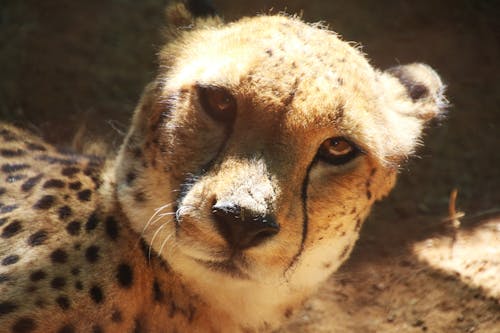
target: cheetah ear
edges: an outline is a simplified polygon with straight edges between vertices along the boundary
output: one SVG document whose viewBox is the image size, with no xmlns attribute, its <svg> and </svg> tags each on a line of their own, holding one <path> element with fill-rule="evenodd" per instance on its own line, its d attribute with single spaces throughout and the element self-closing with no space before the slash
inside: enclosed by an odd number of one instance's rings
<svg viewBox="0 0 500 333">
<path fill-rule="evenodd" d="M 408 156 L 414 153 L 415 149 L 420 143 L 420 137 L 425 126 L 431 119 L 442 116 L 448 104 L 444 94 L 445 86 L 438 75 L 430 66 L 419 63 L 410 64 L 393 67 L 381 73 L 379 81 L 382 85 L 381 110 L 379 114 L 380 125 L 383 127 L 380 132 L 384 133 L 379 139 L 380 157 L 384 160 L 398 164 Z"/>
<path fill-rule="evenodd" d="M 186 0 L 184 1 L 176 2 L 166 8 L 166 13 L 168 32 L 172 35 L 177 35 L 179 29 L 182 30 L 189 30 L 198 27 L 219 25 L 223 22 L 217 15 L 215 8 L 213 5 L 211 0 Z"/>
<path fill-rule="evenodd" d="M 398 79 L 400 83 L 405 89 L 407 95 L 415 105 L 411 113 L 416 117 L 426 121 L 442 114 L 447 105 L 447 102 L 443 94 L 445 87 L 437 73 L 428 65 L 420 63 L 415 63 L 406 65 L 397 66 L 387 69 L 386 73 Z"/>
</svg>

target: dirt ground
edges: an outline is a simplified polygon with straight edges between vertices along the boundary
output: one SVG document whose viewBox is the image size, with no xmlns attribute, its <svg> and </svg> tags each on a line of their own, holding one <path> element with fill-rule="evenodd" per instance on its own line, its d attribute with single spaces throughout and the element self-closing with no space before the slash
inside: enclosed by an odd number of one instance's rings
<svg viewBox="0 0 500 333">
<path fill-rule="evenodd" d="M 398 185 L 389 198 L 377 205 L 364 227 L 352 257 L 280 332 L 500 332 L 500 92 L 498 60 L 500 56 L 500 2 L 493 0 L 418 1 L 394 0 L 380 2 L 364 0 L 348 1 L 291 0 L 287 2 L 255 0 L 250 3 L 224 0 L 213 0 L 227 20 L 270 10 L 300 13 L 309 21 L 324 21 L 348 40 L 360 42 L 376 67 L 386 68 L 399 63 L 419 61 L 432 65 L 442 76 L 448 87 L 448 98 L 452 104 L 447 119 L 427 131 L 425 145 L 403 170 Z M 0 118 L 31 129 L 53 143 L 70 146 L 77 129 L 84 127 L 88 140 L 104 140 L 117 148 L 142 88 L 154 76 L 155 53 L 161 43 L 159 29 L 162 23 L 164 1 L 150 0 L 65 1 L 61 0 L 2 0 L 0 4 Z M 457 210 L 466 213 L 457 229 L 447 220 L 450 191 L 458 189 Z"/>
</svg>

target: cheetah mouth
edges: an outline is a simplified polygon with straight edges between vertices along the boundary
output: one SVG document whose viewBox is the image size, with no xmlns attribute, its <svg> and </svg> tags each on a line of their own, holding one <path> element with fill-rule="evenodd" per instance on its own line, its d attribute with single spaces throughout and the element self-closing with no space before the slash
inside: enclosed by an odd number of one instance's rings
<svg viewBox="0 0 500 333">
<path fill-rule="evenodd" d="M 236 258 L 233 257 L 228 259 L 220 261 L 210 260 L 195 259 L 196 262 L 211 271 L 223 274 L 228 275 L 233 278 L 248 280 L 251 276 L 243 270 L 246 265 L 244 259 L 240 257 Z"/>
</svg>

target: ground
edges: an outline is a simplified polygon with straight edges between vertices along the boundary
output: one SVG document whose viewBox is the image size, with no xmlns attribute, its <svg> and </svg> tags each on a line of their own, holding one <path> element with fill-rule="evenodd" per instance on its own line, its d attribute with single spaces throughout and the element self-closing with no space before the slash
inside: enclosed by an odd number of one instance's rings
<svg viewBox="0 0 500 333">
<path fill-rule="evenodd" d="M 419 61 L 433 65 L 448 85 L 448 97 L 452 105 L 447 118 L 426 133 L 425 146 L 403 169 L 398 185 L 389 198 L 378 205 L 364 227 L 352 257 L 306 305 L 304 310 L 281 332 L 500 332 L 500 163 L 498 150 L 500 125 L 500 86 L 497 82 L 500 72 L 497 62 L 500 52 L 498 15 L 500 6 L 495 0 L 469 1 L 465 0 L 451 1 L 319 1 L 292 0 L 287 2 L 287 12 L 302 12 L 307 21 L 323 20 L 346 39 L 360 42 L 376 67 L 385 68 L 395 64 Z M 70 145 L 78 130 L 88 138 L 105 141 L 116 147 L 122 139 L 132 111 L 142 88 L 154 74 L 156 52 L 161 44 L 160 28 L 163 18 L 163 0 L 119 0 L 75 2 L 62 1 L 4 0 L 0 6 L 0 60 L 3 70 L 0 79 L 0 118 L 31 129 L 53 143 Z M 216 5 L 226 18 L 231 19 L 272 8 L 276 11 L 285 9 L 282 2 L 257 0 L 238 4 L 233 1 L 215 0 Z M 457 210 L 465 213 L 459 228 L 455 230 L 447 219 L 450 191 L 458 189 Z"/>
</svg>

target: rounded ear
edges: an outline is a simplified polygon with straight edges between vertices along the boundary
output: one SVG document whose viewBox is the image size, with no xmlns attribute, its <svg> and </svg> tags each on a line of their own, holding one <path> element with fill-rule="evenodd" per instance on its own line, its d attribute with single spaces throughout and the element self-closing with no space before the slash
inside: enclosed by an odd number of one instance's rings
<svg viewBox="0 0 500 333">
<path fill-rule="evenodd" d="M 437 116 L 441 115 L 448 104 L 444 96 L 445 85 L 442 82 L 438 74 L 428 65 L 420 63 L 415 63 L 406 65 L 396 66 L 384 71 L 391 76 L 398 79 L 399 83 L 406 89 L 407 95 L 417 105 L 412 111 L 414 116 L 424 120 L 429 120 Z"/>
<path fill-rule="evenodd" d="M 171 35 L 175 35 L 179 27 L 185 30 L 200 26 L 210 26 L 222 24 L 222 20 L 218 17 L 214 6 L 211 0 L 186 0 L 184 1 L 177 1 L 170 5 L 166 9 L 167 27 Z"/>
<path fill-rule="evenodd" d="M 383 72 L 379 72 L 379 108 L 377 114 L 377 123 L 378 133 L 376 141 L 377 153 L 381 160 L 393 164 L 399 164 L 415 151 L 416 147 L 421 143 L 420 139 L 423 129 L 429 120 L 443 115 L 448 104 L 444 94 L 445 86 L 438 75 L 430 66 L 419 63 L 410 64 L 393 67 Z"/>
</svg>

